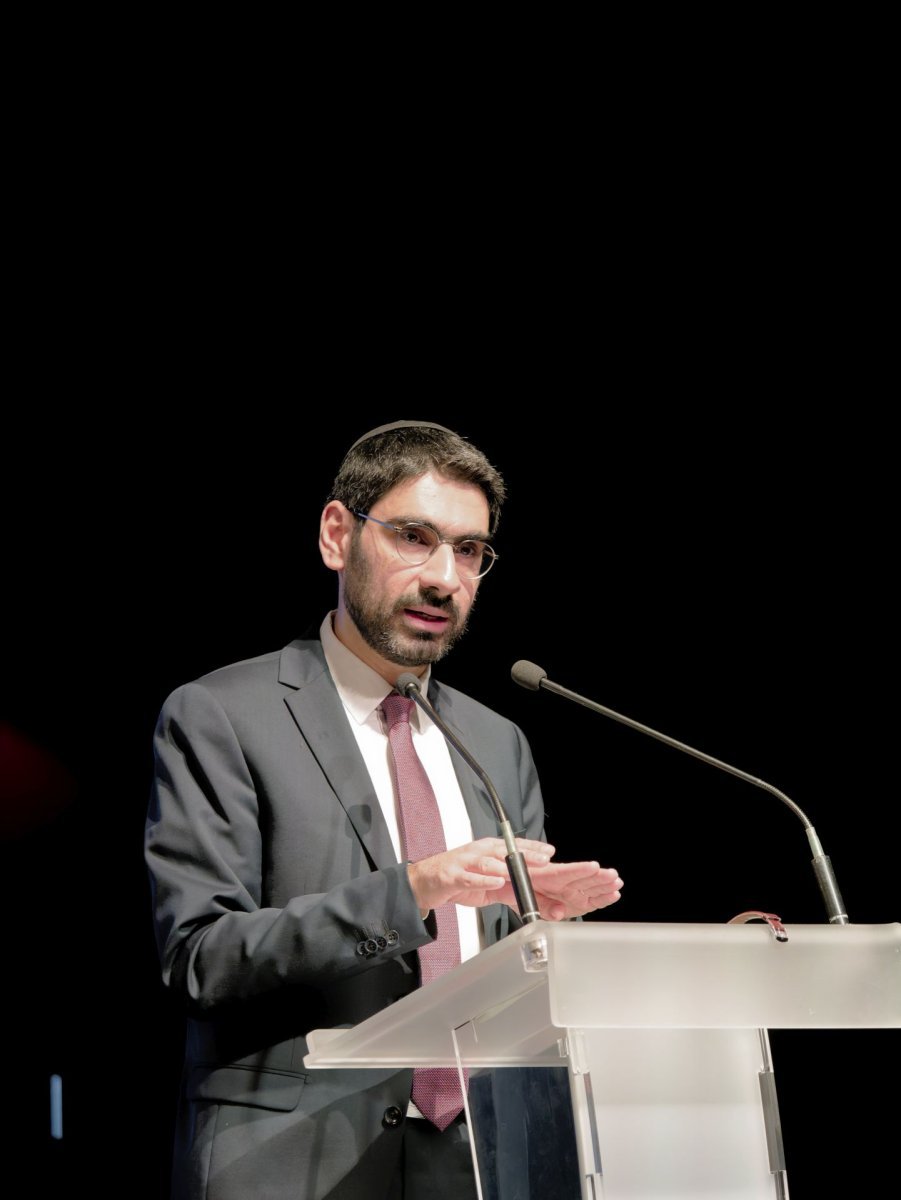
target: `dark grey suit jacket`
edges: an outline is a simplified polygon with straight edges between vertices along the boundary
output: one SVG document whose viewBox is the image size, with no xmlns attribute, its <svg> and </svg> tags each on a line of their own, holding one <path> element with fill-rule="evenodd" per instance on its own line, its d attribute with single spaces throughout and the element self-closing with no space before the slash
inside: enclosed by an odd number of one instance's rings
<svg viewBox="0 0 901 1200">
<path fill-rule="evenodd" d="M 156 927 L 164 981 L 185 996 L 190 1011 L 176 1150 L 174 1197 L 226 1200 L 302 1197 L 306 1200 L 366 1200 L 383 1194 L 400 1149 L 400 1128 L 384 1118 L 391 1107 L 405 1111 L 410 1093 L 410 1071 L 307 1071 L 303 1064 L 308 1030 L 358 1022 L 419 986 L 416 949 L 431 938 L 413 898 L 404 863 L 398 865 L 378 801 L 318 642 L 294 641 L 282 651 L 224 668 L 172 693 L 162 711 L 155 738 L 156 774 L 148 821 L 146 855 L 153 885 Z M 468 697 L 432 681 L 429 699 L 485 768 L 500 794 L 515 830 L 535 839 L 543 835 L 543 808 L 534 763 L 519 728 Z M 487 793 L 470 770 L 452 753 L 475 838 L 498 833 Z M 502 904 L 480 910 L 486 941 L 496 940 L 518 924 L 518 917 Z"/>
</svg>

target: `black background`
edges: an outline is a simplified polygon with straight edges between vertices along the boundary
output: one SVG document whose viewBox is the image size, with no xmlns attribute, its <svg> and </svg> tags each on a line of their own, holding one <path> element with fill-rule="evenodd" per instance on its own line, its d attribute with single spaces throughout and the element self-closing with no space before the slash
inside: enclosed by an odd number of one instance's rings
<svg viewBox="0 0 901 1200">
<path fill-rule="evenodd" d="M 60 765 L 52 785 L 5 776 L 0 878 L 5 916 L 5 1182 L 25 1176 L 34 1197 L 83 1185 L 96 1197 L 163 1195 L 181 1052 L 179 1008 L 159 984 L 141 849 L 155 716 L 171 688 L 221 664 L 279 647 L 319 623 L 335 589 L 315 550 L 319 511 L 342 452 L 364 430 L 402 416 L 440 421 L 473 438 L 504 471 L 511 495 L 469 635 L 438 672 L 523 725 L 543 778 L 548 832 L 562 859 L 591 856 L 618 868 L 627 882 L 622 901 L 602 920 L 723 922 L 748 907 L 777 911 L 789 925 L 825 919 L 800 823 L 778 800 L 548 694 L 526 694 L 508 679 L 515 659 L 538 661 L 556 680 L 775 784 L 807 810 L 831 856 L 853 922 L 896 922 L 898 823 L 891 711 L 896 655 L 896 436 L 891 422 L 895 193 L 878 112 L 890 110 L 871 42 L 857 58 L 851 29 L 743 27 L 739 34 L 691 27 L 680 13 L 673 26 L 605 43 L 601 60 L 572 69 L 574 46 L 545 45 L 483 72 L 445 73 L 425 104 L 434 63 L 381 72 L 376 88 L 350 89 L 369 44 L 318 47 L 326 84 L 264 47 L 217 50 L 216 31 L 145 31 L 118 55 L 74 54 L 68 30 L 47 28 L 17 49 L 24 74 L 10 114 L 6 385 L 2 444 L 4 602 L 0 710 L 5 749 L 25 737 Z M 879 1194 L 895 1172 L 897 1042 L 894 1030 L 772 1033 L 793 1199 Z M 65 1138 L 47 1137 L 49 1074 L 65 1079 Z"/>
<path fill-rule="evenodd" d="M 180 1012 L 158 981 L 141 847 L 155 716 L 172 687 L 226 662 L 274 649 L 317 624 L 334 601 L 334 577 L 320 564 L 316 544 L 319 512 L 342 452 L 365 429 L 400 416 L 440 420 L 472 438 L 506 474 L 510 495 L 496 544 L 501 560 L 483 586 L 468 635 L 437 672 L 519 723 L 529 737 L 544 784 L 548 833 L 562 859 L 592 857 L 618 868 L 627 884 L 621 902 L 601 920 L 723 922 L 748 907 L 778 912 L 788 925 L 825 919 L 801 824 L 777 799 L 547 693 L 526 693 L 508 678 L 514 660 L 532 658 L 559 682 L 775 784 L 808 811 L 831 857 L 853 922 L 897 921 L 896 810 L 885 695 L 893 637 L 892 525 L 884 427 L 860 405 L 828 406 L 769 394 L 772 354 L 743 371 L 735 362 L 744 342 L 722 341 L 691 387 L 692 351 L 674 335 L 655 339 L 665 361 L 650 380 L 626 368 L 637 339 L 616 347 L 614 384 L 599 362 L 567 364 L 558 328 L 556 355 L 536 355 L 512 333 L 505 344 L 520 357 L 508 371 L 497 346 L 484 371 L 478 355 L 431 362 L 427 335 L 393 378 L 396 348 L 367 342 L 368 371 L 310 386 L 281 359 L 267 368 L 259 326 L 252 345 L 228 363 L 228 337 L 208 327 L 189 362 L 218 362 L 200 405 L 185 380 L 154 371 L 110 412 L 75 405 L 63 418 L 23 412 L 9 454 L 17 485 L 9 562 L 14 605 L 5 623 L 4 718 L 59 760 L 78 786 L 73 801 L 42 820 L 37 812 L 3 842 L 13 1148 L 34 1179 L 83 1180 L 97 1194 L 162 1196 L 180 1062 Z M 884 1031 L 772 1033 L 793 1197 L 859 1194 L 889 1171 L 895 1118 L 876 1089 L 897 1075 L 895 1034 Z M 47 1138 L 47 1077 L 56 1071 L 65 1079 L 65 1137 L 60 1145 Z M 112 1161 L 127 1147 L 127 1189 Z"/>
</svg>

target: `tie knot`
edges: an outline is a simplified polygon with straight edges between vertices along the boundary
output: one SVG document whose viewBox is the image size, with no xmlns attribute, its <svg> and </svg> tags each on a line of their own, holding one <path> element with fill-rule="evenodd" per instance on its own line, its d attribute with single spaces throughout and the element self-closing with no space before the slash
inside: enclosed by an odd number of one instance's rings
<svg viewBox="0 0 901 1200">
<path fill-rule="evenodd" d="M 382 707 L 389 729 L 400 723 L 409 723 L 410 715 L 413 705 L 413 700 L 393 692 L 382 701 Z"/>
</svg>

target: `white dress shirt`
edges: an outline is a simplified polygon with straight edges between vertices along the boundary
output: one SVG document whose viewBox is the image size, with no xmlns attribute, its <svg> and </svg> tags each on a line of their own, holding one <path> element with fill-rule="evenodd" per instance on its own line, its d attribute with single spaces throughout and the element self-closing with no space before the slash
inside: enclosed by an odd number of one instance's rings
<svg viewBox="0 0 901 1200">
<path fill-rule="evenodd" d="M 386 723 L 379 707 L 392 689 L 384 679 L 338 640 L 332 628 L 333 613 L 329 613 L 321 624 L 320 635 L 326 661 L 368 771 L 391 837 L 397 861 L 403 861 L 397 802 Z M 471 825 L 445 738 L 429 717 L 414 705 L 410 715 L 413 744 L 431 783 L 438 804 L 447 848 L 451 849 L 473 841 Z M 480 951 L 480 927 L 476 907 L 457 905 L 461 957 L 463 961 Z M 430 671 L 421 680 L 423 691 L 427 689 Z"/>
</svg>

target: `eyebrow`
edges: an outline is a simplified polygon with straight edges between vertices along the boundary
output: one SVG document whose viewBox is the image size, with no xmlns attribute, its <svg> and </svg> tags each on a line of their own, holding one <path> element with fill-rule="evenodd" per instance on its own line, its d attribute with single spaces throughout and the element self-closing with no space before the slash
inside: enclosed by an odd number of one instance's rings
<svg viewBox="0 0 901 1200">
<path fill-rule="evenodd" d="M 412 515 L 402 515 L 388 518 L 389 523 L 397 525 L 416 524 L 425 526 L 431 529 L 440 536 L 446 536 L 444 532 L 432 522 L 420 516 Z M 490 535 L 482 530 L 475 532 L 466 532 L 453 537 L 453 542 L 460 542 L 469 540 L 490 543 Z"/>
</svg>

